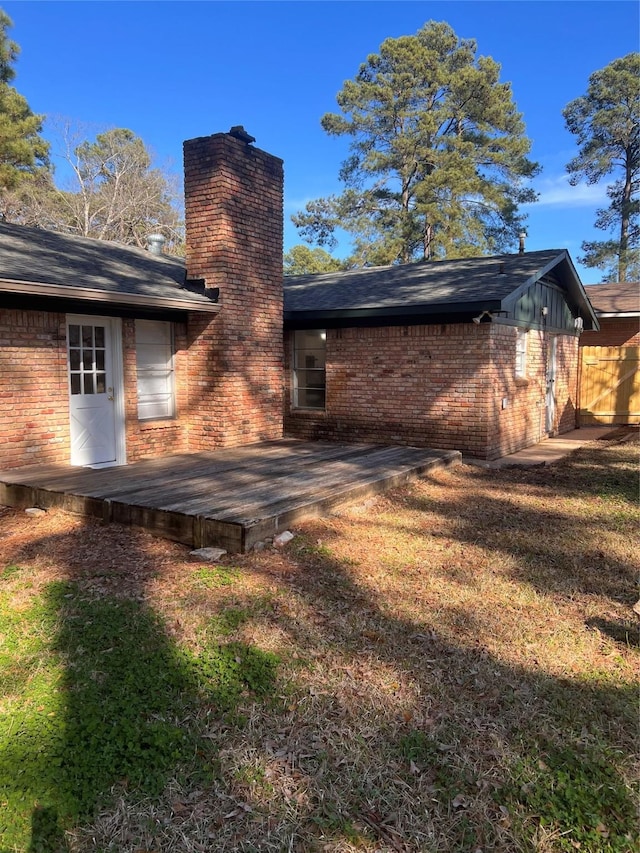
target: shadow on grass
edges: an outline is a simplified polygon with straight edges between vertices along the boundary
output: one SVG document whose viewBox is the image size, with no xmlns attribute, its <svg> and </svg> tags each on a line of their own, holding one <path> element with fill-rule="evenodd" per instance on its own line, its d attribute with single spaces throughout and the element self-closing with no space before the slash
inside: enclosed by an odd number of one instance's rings
<svg viewBox="0 0 640 853">
<path fill-rule="evenodd" d="M 640 647 L 640 630 L 636 620 L 635 625 L 630 622 L 615 622 L 597 617 L 592 617 L 585 621 L 588 627 L 596 629 L 606 636 L 625 647 L 632 646 L 637 648 Z"/>
<path fill-rule="evenodd" d="M 205 785 L 216 775 L 215 754 L 200 733 L 208 714 L 230 715 L 244 692 L 263 694 L 272 687 L 278 659 L 242 643 L 204 643 L 198 655 L 175 643 L 161 617 L 144 603 L 144 579 L 136 579 L 132 572 L 127 596 L 116 596 L 77 580 L 52 581 L 45 585 L 35 605 L 23 615 L 39 638 L 20 659 L 18 640 L 11 661 L 14 677 L 0 678 L 11 712 L 5 717 L 9 725 L 0 726 L 0 800 L 4 807 L 0 820 L 0 834 L 9 848 L 37 853 L 66 852 L 65 831 L 91 818 L 119 792 L 135 791 L 137 796 L 159 796 L 172 774 L 189 775 Z M 46 551 L 52 540 L 42 540 L 34 548 Z M 24 700 L 19 704 L 11 701 L 20 692 Z"/>
<path fill-rule="evenodd" d="M 361 785 L 340 784 L 338 764 L 354 761 L 347 751 L 332 768 L 320 768 L 327 781 L 323 797 L 318 793 L 324 816 L 337 814 L 356 822 L 370 812 L 380 816 L 377 839 L 385 842 L 385 821 L 402 814 L 401 796 L 394 803 L 394 776 L 418 793 L 420 779 L 428 785 L 430 809 L 440 810 L 440 824 L 427 847 L 407 845 L 392 849 L 463 851 L 481 849 L 538 849 L 535 839 L 544 828 L 556 838 L 548 850 L 583 850 L 592 853 L 628 853 L 633 847 L 636 813 L 618 760 L 633 749 L 636 688 L 615 685 L 595 675 L 592 681 L 557 677 L 500 661 L 468 639 L 474 635 L 469 613 L 448 613 L 444 603 L 440 609 L 443 621 L 458 617 L 466 623 L 459 646 L 439 636 L 438 623 L 422 624 L 390 617 L 350 576 L 349 565 L 330 557 L 330 548 L 323 545 L 309 563 L 316 548 L 309 540 L 296 544 L 306 569 L 292 578 L 292 586 L 304 596 L 312 611 L 322 617 L 322 631 L 350 662 L 370 658 L 391 665 L 395 671 L 409 674 L 429 709 L 427 728 L 417 714 L 402 722 L 382 721 L 380 734 L 389 761 L 388 787 L 376 790 L 365 783 L 371 768 L 360 768 Z M 482 811 L 474 812 L 473 803 L 487 787 L 491 793 Z M 505 814 L 517 837 L 505 840 Z"/>
<path fill-rule="evenodd" d="M 286 565 L 278 600 L 267 616 L 250 592 L 242 595 L 231 585 L 227 611 L 217 616 L 218 629 L 232 631 L 241 618 L 271 619 L 284 638 L 311 661 L 306 672 L 304 661 L 290 689 L 291 711 L 276 713 L 267 708 L 248 730 L 233 725 L 215 740 L 202 737 L 203 714 L 219 719 L 232 713 L 242 692 L 267 693 L 274 684 L 277 659 L 243 643 L 205 643 L 198 657 L 176 643 L 162 619 L 144 602 L 148 576 L 130 577 L 127 596 L 104 591 L 111 570 L 106 565 L 96 587 L 83 582 L 81 554 L 74 554 L 82 533 L 68 538 L 68 579 L 45 588 L 41 613 L 31 617 L 55 643 L 43 649 L 58 675 L 38 687 L 38 667 L 22 685 L 28 701 L 11 736 L 9 759 L 0 758 L 0 794 L 32 828 L 29 853 L 64 851 L 64 829 L 93 821 L 97 810 L 108 808 L 114 791 L 154 796 L 178 773 L 189 790 L 216 787 L 216 749 L 223 744 L 236 763 L 227 756 L 221 788 L 253 808 L 224 821 L 225 811 L 196 818 L 213 835 L 227 832 L 217 849 L 310 851 L 353 849 L 462 853 L 473 850 L 582 850 L 591 853 L 630 853 L 636 819 L 621 767 L 633 747 L 636 718 L 636 689 L 594 672 L 593 678 L 554 677 L 538 669 L 501 662 L 477 641 L 472 612 L 458 612 L 445 600 L 440 601 L 440 619 L 461 622 L 460 641 L 444 637 L 438 617 L 428 624 L 407 617 L 360 581 L 352 565 L 333 556 L 332 544 L 318 547 L 311 535 L 295 540 L 282 559 Z M 486 501 L 486 531 L 480 536 L 474 524 L 477 496 L 470 491 L 451 504 L 403 505 L 462 520 L 450 537 L 513 555 L 527 578 L 524 543 L 506 542 L 493 535 L 510 507 L 499 501 Z M 548 588 L 561 588 L 567 555 L 548 532 L 560 518 L 547 510 L 526 509 L 521 521 L 545 541 L 535 558 L 549 561 Z M 367 682 L 368 666 L 373 680 L 380 668 L 413 685 L 412 703 L 399 707 L 392 686 L 387 695 Z M 339 693 L 310 687 L 316 658 L 330 656 Z M 237 561 L 253 571 L 269 573 L 278 558 L 265 552 Z M 275 791 L 276 779 L 259 773 L 276 765 L 292 790 L 292 799 Z M 628 567 L 623 579 L 600 579 L 600 593 L 619 597 Z M 178 832 L 201 834 L 184 820 L 162 850 L 180 849 Z M 304 602 L 304 614 L 290 619 L 284 606 L 291 596 Z M 200 572 L 202 582 L 233 572 L 222 568 Z M 99 530 L 100 537 L 123 535 L 116 527 Z M 583 519 L 573 519 L 570 533 L 578 536 Z M 143 832 L 125 848 L 142 849 Z M 131 565 L 138 565 L 146 555 L 131 551 Z M 34 548 L 46 550 L 48 542 L 42 539 Z"/>
<path fill-rule="evenodd" d="M 446 522 L 443 532 L 420 524 L 405 531 L 418 537 L 441 538 L 460 544 L 482 547 L 486 552 L 514 559 L 513 579 L 528 583 L 540 593 L 569 593 L 575 591 L 608 597 L 611 601 L 631 605 L 636 599 L 637 560 L 623 560 L 608 552 L 603 542 L 603 533 L 617 533 L 619 529 L 632 529 L 638 509 L 638 478 L 631 445 L 625 445 L 626 451 L 622 456 L 616 444 L 595 449 L 582 448 L 557 465 L 542 469 L 490 471 L 465 467 L 463 475 L 452 472 L 452 478 L 461 477 L 455 488 L 448 487 L 449 499 L 437 499 L 417 489 L 410 489 L 400 497 L 400 507 Z M 461 582 L 474 583 L 474 566 L 457 567 Z M 570 502 L 573 497 L 578 501 L 584 497 L 589 504 L 589 516 L 582 515 Z M 362 526 L 379 524 L 377 519 L 362 519 Z"/>
</svg>

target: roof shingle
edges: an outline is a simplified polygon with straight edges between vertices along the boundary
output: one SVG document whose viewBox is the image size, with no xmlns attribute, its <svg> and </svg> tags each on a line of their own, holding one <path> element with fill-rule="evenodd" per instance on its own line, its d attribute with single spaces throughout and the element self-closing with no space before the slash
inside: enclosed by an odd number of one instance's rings
<svg viewBox="0 0 640 853">
<path fill-rule="evenodd" d="M 558 257 L 567 254 L 559 249 L 467 259 L 417 263 L 302 276 L 287 276 L 284 280 L 286 312 L 344 310 L 443 305 L 466 302 L 477 302 L 483 299 L 503 299 L 528 282 L 537 279 Z"/>
</svg>

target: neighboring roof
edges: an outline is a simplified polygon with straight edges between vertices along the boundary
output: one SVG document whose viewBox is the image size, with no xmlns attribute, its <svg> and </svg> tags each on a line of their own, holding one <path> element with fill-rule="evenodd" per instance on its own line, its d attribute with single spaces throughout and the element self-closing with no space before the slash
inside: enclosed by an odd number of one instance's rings
<svg viewBox="0 0 640 853">
<path fill-rule="evenodd" d="M 592 304 L 598 317 L 627 317 L 640 315 L 640 282 L 622 282 L 620 283 L 608 283 L 597 285 L 589 285 L 584 289 Z"/>
<path fill-rule="evenodd" d="M 569 298 L 589 316 L 593 316 L 582 286 L 566 249 L 552 249 L 540 251 L 444 261 L 424 262 L 322 274 L 285 277 L 285 320 L 292 321 L 307 318 L 326 319 L 342 317 L 360 318 L 389 317 L 413 314 L 447 315 L 482 310 L 504 310 L 530 285 L 549 274 L 563 282 Z"/>
<path fill-rule="evenodd" d="M 0 292 L 69 299 L 139 307 L 216 312 L 219 307 L 207 297 L 184 288 L 185 268 L 184 259 L 161 255 L 156 255 L 136 247 L 0 222 Z"/>
</svg>

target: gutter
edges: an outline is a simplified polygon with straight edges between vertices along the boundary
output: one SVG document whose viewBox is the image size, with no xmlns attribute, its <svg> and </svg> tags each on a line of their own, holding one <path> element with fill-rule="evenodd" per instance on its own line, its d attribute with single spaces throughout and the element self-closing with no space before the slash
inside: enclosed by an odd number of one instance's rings
<svg viewBox="0 0 640 853">
<path fill-rule="evenodd" d="M 6 279 L 1 279 L 0 284 L 0 292 L 66 299 L 74 301 L 100 303 L 116 306 L 120 305 L 141 308 L 159 308 L 181 312 L 195 311 L 216 314 L 220 311 L 220 304 L 213 302 L 208 299 L 157 297 L 126 293 L 106 291 L 93 288 L 83 288 Z"/>
</svg>

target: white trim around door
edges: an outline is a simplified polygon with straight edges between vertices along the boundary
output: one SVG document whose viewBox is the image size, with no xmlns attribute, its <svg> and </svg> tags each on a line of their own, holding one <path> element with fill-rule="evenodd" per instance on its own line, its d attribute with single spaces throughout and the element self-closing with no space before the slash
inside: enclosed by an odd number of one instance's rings
<svg viewBox="0 0 640 853">
<path fill-rule="evenodd" d="M 71 465 L 98 467 L 126 464 L 122 343 L 121 319 L 87 315 L 67 315 L 67 365 L 70 419 Z"/>
<path fill-rule="evenodd" d="M 547 435 L 551 436 L 555 434 L 556 406 L 556 387 L 557 361 L 557 338 L 554 334 L 547 338 L 546 367 L 546 407 L 545 426 Z"/>
</svg>

